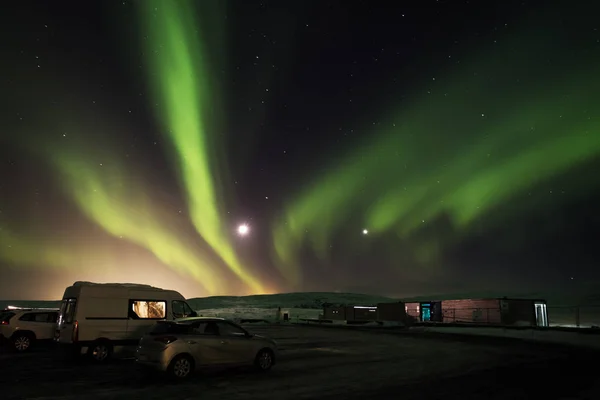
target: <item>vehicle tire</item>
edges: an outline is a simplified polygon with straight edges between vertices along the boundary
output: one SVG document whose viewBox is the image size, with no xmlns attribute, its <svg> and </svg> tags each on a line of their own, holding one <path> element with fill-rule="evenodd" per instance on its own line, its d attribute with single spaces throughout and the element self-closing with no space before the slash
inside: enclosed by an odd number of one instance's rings
<svg viewBox="0 0 600 400">
<path fill-rule="evenodd" d="M 258 353 L 255 359 L 254 365 L 257 370 L 266 372 L 270 370 L 274 364 L 275 360 L 273 352 L 269 349 L 261 349 Z"/>
<path fill-rule="evenodd" d="M 190 356 L 185 354 L 181 354 L 173 358 L 168 367 L 167 372 L 169 376 L 175 379 L 179 380 L 183 380 L 188 378 L 193 373 L 195 366 L 193 358 Z"/>
<path fill-rule="evenodd" d="M 97 363 L 102 363 L 107 362 L 111 358 L 113 350 L 112 346 L 109 341 L 105 340 L 99 340 L 94 342 L 89 346 L 88 351 L 88 355 L 91 359 L 93 361 Z"/>
<path fill-rule="evenodd" d="M 34 335 L 27 333 L 18 333 L 18 332 L 13 335 L 12 340 L 14 350 L 20 353 L 26 352 L 30 349 L 32 345 L 34 340 Z"/>
</svg>

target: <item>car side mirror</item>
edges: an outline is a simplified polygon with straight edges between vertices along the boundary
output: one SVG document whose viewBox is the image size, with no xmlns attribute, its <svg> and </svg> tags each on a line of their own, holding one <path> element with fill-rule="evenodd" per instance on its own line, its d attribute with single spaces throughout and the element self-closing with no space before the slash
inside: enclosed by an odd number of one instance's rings
<svg viewBox="0 0 600 400">
<path fill-rule="evenodd" d="M 188 316 L 193 317 L 198 317 L 198 315 L 196 311 L 194 311 Z"/>
</svg>

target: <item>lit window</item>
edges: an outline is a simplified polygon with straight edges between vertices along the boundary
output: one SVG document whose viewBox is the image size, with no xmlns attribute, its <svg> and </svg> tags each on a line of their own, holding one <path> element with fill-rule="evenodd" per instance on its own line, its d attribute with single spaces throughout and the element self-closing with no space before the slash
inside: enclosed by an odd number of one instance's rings
<svg viewBox="0 0 600 400">
<path fill-rule="evenodd" d="M 166 301 L 133 300 L 130 303 L 130 317 L 136 319 L 162 319 L 166 318 Z"/>
</svg>

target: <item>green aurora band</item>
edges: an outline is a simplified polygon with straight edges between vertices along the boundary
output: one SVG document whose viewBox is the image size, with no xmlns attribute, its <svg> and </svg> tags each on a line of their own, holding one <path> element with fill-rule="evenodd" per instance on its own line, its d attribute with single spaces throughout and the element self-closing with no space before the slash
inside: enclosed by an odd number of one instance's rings
<svg viewBox="0 0 600 400">
<path fill-rule="evenodd" d="M 480 217 L 489 214 L 508 200 L 559 174 L 591 161 L 600 155 L 600 111 L 598 65 L 571 59 L 557 71 L 548 70 L 546 61 L 553 56 L 559 36 L 536 34 L 520 35 L 502 45 L 493 45 L 493 50 L 476 60 L 460 64 L 455 71 L 431 78 L 428 91 L 383 120 L 364 129 L 374 131 L 372 137 L 342 158 L 286 208 L 282 219 L 273 225 L 275 260 L 283 275 L 296 287 L 303 286 L 299 256 L 300 249 L 308 245 L 321 259 L 329 261 L 329 248 L 333 238 L 354 221 L 353 235 L 358 238 L 363 227 L 376 236 L 392 231 L 401 240 L 408 240 L 441 215 L 449 216 L 457 232 L 466 234 Z M 415 262 L 430 263 L 439 249 L 441 239 L 430 234 L 422 245 L 412 248 Z M 520 84 L 520 77 L 528 82 L 527 90 Z"/>
<path fill-rule="evenodd" d="M 389 233 L 396 241 L 411 244 L 400 251 L 411 251 L 416 265 L 403 265 L 403 269 L 436 264 L 434 259 L 452 238 L 433 233 L 421 233 L 442 216 L 448 216 L 456 233 L 465 236 L 476 230 L 479 219 L 490 217 L 514 198 L 535 190 L 536 186 L 595 160 L 600 156 L 600 112 L 598 62 L 592 63 L 577 55 L 554 69 L 545 68 L 560 42 L 560 32 L 544 35 L 523 32 L 479 55 L 476 59 L 457 64 L 448 72 L 434 75 L 411 100 L 383 115 L 379 122 L 365 124 L 364 130 L 373 134 L 339 158 L 284 209 L 282 218 L 273 222 L 274 262 L 293 289 L 303 290 L 301 252 L 307 246 L 327 264 L 332 261 L 331 242 L 338 236 L 352 236 L 365 243 L 360 230 L 368 228 L 371 243 Z M 69 146 L 27 140 L 27 144 L 48 158 L 60 174 L 66 192 L 84 214 L 108 234 L 143 247 L 172 270 L 191 277 L 204 286 L 208 295 L 226 293 L 229 287 L 212 256 L 216 254 L 252 293 L 264 293 L 264 287 L 252 274 L 251 265 L 242 265 L 232 246 L 222 219 L 220 188 L 218 150 L 220 115 L 215 99 L 214 76 L 208 57 L 208 50 L 190 1 L 145 0 L 138 5 L 148 71 L 147 76 L 157 104 L 157 115 L 165 136 L 169 139 L 185 193 L 192 225 L 210 248 L 204 253 L 197 237 L 189 241 L 181 239 L 181 227 L 172 225 L 148 189 L 109 149 L 97 125 L 92 130 L 106 154 L 93 156 L 98 150 L 82 140 Z M 0 243 L 10 243 L 0 249 L 0 258 L 19 265 L 45 264 L 55 269 L 100 268 L 118 264 L 117 256 L 101 246 L 55 240 L 50 236 L 23 235 L 2 225 Z M 80 113 L 71 113 L 79 119 L 70 131 L 88 133 Z"/>
<path fill-rule="evenodd" d="M 218 137 L 211 116 L 216 113 L 211 82 L 213 78 L 208 60 L 208 53 L 200 39 L 201 29 L 197 26 L 191 2 L 183 1 L 166 3 L 158 0 L 146 0 L 139 5 L 143 41 L 146 47 L 147 64 L 153 92 L 158 104 L 159 116 L 168 138 L 173 145 L 186 194 L 191 219 L 198 233 L 236 275 L 246 284 L 253 293 L 264 293 L 262 285 L 240 261 L 229 240 L 220 217 L 219 200 L 215 189 L 216 161 L 210 157 L 216 150 L 209 147 L 211 140 Z"/>
<path fill-rule="evenodd" d="M 28 267 L 37 265 L 41 262 L 58 270 L 76 270 L 82 264 L 75 261 L 77 260 L 81 261 L 87 258 L 97 259 L 92 256 L 95 252 L 86 252 L 85 257 L 78 257 L 74 255 L 72 250 L 65 246 L 49 245 L 44 239 L 35 239 L 28 235 L 22 235 L 13 231 L 9 231 L 5 226 L 0 229 L 0 243 L 7 244 L 0 247 L 0 258 L 23 267 Z"/>
<path fill-rule="evenodd" d="M 139 179 L 125 174 L 126 169 L 115 160 L 102 164 L 90 162 L 90 158 L 81 157 L 81 151 L 75 153 L 57 149 L 52 160 L 64 179 L 65 189 L 86 216 L 112 236 L 125 239 L 150 251 L 155 257 L 175 271 L 183 275 L 191 276 L 211 294 L 222 293 L 225 287 L 220 279 L 220 274 L 216 273 L 208 262 L 192 251 L 192 247 L 176 238 L 176 229 L 169 229 L 159 216 L 158 208 L 153 205 L 148 190 L 137 183 Z"/>
</svg>

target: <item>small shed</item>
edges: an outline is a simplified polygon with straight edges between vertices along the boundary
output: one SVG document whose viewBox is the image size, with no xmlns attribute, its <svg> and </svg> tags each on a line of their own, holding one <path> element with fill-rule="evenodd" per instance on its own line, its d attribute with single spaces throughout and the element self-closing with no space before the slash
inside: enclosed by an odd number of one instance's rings
<svg viewBox="0 0 600 400">
<path fill-rule="evenodd" d="M 286 322 L 290 320 L 290 314 L 289 310 L 285 310 L 280 307 L 278 307 L 276 314 L 276 320 L 278 321 L 282 321 Z"/>
</svg>

